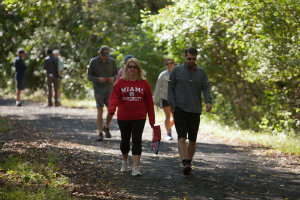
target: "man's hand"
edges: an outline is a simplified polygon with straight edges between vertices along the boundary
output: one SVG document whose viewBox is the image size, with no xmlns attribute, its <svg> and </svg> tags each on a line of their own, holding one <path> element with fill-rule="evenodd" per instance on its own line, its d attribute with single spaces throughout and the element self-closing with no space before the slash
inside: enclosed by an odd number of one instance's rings
<svg viewBox="0 0 300 200">
<path fill-rule="evenodd" d="M 212 108 L 212 107 L 211 103 L 207 103 L 206 106 L 206 112 L 210 112 Z"/>
<path fill-rule="evenodd" d="M 99 82 L 104 83 L 106 80 L 106 78 L 99 78 Z"/>
<path fill-rule="evenodd" d="M 114 82 L 114 78 L 112 77 L 108 78 L 106 78 L 106 80 L 112 83 Z"/>
</svg>

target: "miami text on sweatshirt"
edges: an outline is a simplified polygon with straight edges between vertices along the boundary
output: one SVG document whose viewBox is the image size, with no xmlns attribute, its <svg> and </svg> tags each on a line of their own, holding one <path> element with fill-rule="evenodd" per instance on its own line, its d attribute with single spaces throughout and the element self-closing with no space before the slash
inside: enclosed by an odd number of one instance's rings
<svg viewBox="0 0 300 200">
<path fill-rule="evenodd" d="M 153 102 L 151 89 L 149 84 L 147 80 L 139 81 L 140 80 L 132 81 L 128 81 L 121 78 L 116 82 L 113 88 L 110 98 L 109 103 L 109 113 L 114 114 L 116 110 L 116 107 L 118 107 L 117 116 L 118 119 L 127 121 L 131 120 L 146 119 L 147 113 L 149 118 L 149 122 L 152 128 L 155 123 L 154 105 Z"/>
</svg>

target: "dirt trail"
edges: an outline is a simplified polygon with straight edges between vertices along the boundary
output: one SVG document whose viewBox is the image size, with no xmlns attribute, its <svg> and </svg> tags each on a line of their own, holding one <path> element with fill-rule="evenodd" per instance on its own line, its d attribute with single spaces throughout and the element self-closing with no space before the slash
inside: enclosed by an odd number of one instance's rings
<svg viewBox="0 0 300 200">
<path fill-rule="evenodd" d="M 159 155 L 154 155 L 151 150 L 151 129 L 147 120 L 143 140 L 143 150 L 141 164 L 143 176 L 139 177 L 133 177 L 128 173 L 120 173 L 121 156 L 119 148 L 120 136 L 115 117 L 111 125 L 111 132 L 113 137 L 102 142 L 95 141 L 97 137 L 96 110 L 92 109 L 67 108 L 63 107 L 49 108 L 39 103 L 26 101 L 23 107 L 16 107 L 13 100 L 0 100 L 0 116 L 20 121 L 33 128 L 32 134 L 19 135 L 16 139 L 16 135 L 0 135 L 0 141 L 1 149 L 11 141 L 26 140 L 33 145 L 39 138 L 40 145 L 56 148 L 66 152 L 74 149 L 82 154 L 86 165 L 92 168 L 99 173 L 105 173 L 105 177 L 119 187 L 125 193 L 135 199 L 208 199 L 248 199 L 296 200 L 300 199 L 300 169 L 299 164 L 291 161 L 279 155 L 276 159 L 263 149 L 223 143 L 201 129 L 197 141 L 197 149 L 193 163 L 194 176 L 188 177 L 182 176 L 180 161 L 177 149 L 176 137 L 171 141 L 162 140 Z"/>
</svg>

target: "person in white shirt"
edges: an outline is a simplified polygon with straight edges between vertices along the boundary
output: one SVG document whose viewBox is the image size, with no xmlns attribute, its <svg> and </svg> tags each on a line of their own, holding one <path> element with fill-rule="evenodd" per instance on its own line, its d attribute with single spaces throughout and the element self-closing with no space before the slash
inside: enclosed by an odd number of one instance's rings
<svg viewBox="0 0 300 200">
<path fill-rule="evenodd" d="M 172 127 L 174 124 L 172 110 L 169 103 L 168 102 L 168 85 L 170 73 L 171 73 L 175 65 L 174 60 L 170 58 L 166 59 L 165 64 L 166 70 L 160 73 L 160 74 L 157 81 L 154 93 L 154 101 L 156 102 L 159 96 L 159 100 L 160 106 L 163 110 L 165 115 L 165 120 L 164 122 L 167 133 L 167 140 L 172 140 Z"/>
</svg>

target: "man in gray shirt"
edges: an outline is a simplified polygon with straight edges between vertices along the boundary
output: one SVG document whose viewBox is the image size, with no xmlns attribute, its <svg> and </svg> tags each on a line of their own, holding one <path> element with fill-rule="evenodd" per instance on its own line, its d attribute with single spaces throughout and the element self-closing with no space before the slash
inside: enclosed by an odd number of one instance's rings
<svg viewBox="0 0 300 200">
<path fill-rule="evenodd" d="M 208 79 L 204 69 L 196 65 L 197 51 L 195 48 L 191 47 L 185 50 L 185 64 L 176 66 L 171 73 L 168 86 L 168 100 L 173 112 L 175 125 L 178 136 L 178 150 L 184 167 L 183 170 L 184 175 L 192 175 L 191 163 L 196 149 L 196 143 L 197 135 L 200 123 L 200 116 L 202 112 L 202 102 L 201 98 L 203 93 L 206 104 L 206 112 L 210 112 L 212 108 L 211 102 L 212 100 L 210 92 L 210 87 Z M 186 145 L 186 142 L 187 137 L 189 141 Z"/>
<path fill-rule="evenodd" d="M 89 66 L 88 73 L 88 79 L 93 82 L 94 96 L 96 101 L 97 111 L 97 117 L 99 133 L 99 137 L 98 141 L 103 141 L 103 130 L 105 133 L 107 138 L 112 138 L 109 130 L 109 126 L 113 116 L 107 113 L 105 126 L 103 128 L 103 111 L 104 103 L 108 109 L 110 95 L 112 91 L 114 79 L 115 81 L 118 73 L 116 63 L 114 59 L 109 56 L 109 46 L 101 46 L 98 52 L 100 56 L 94 57 L 96 58 L 91 59 Z"/>
</svg>

